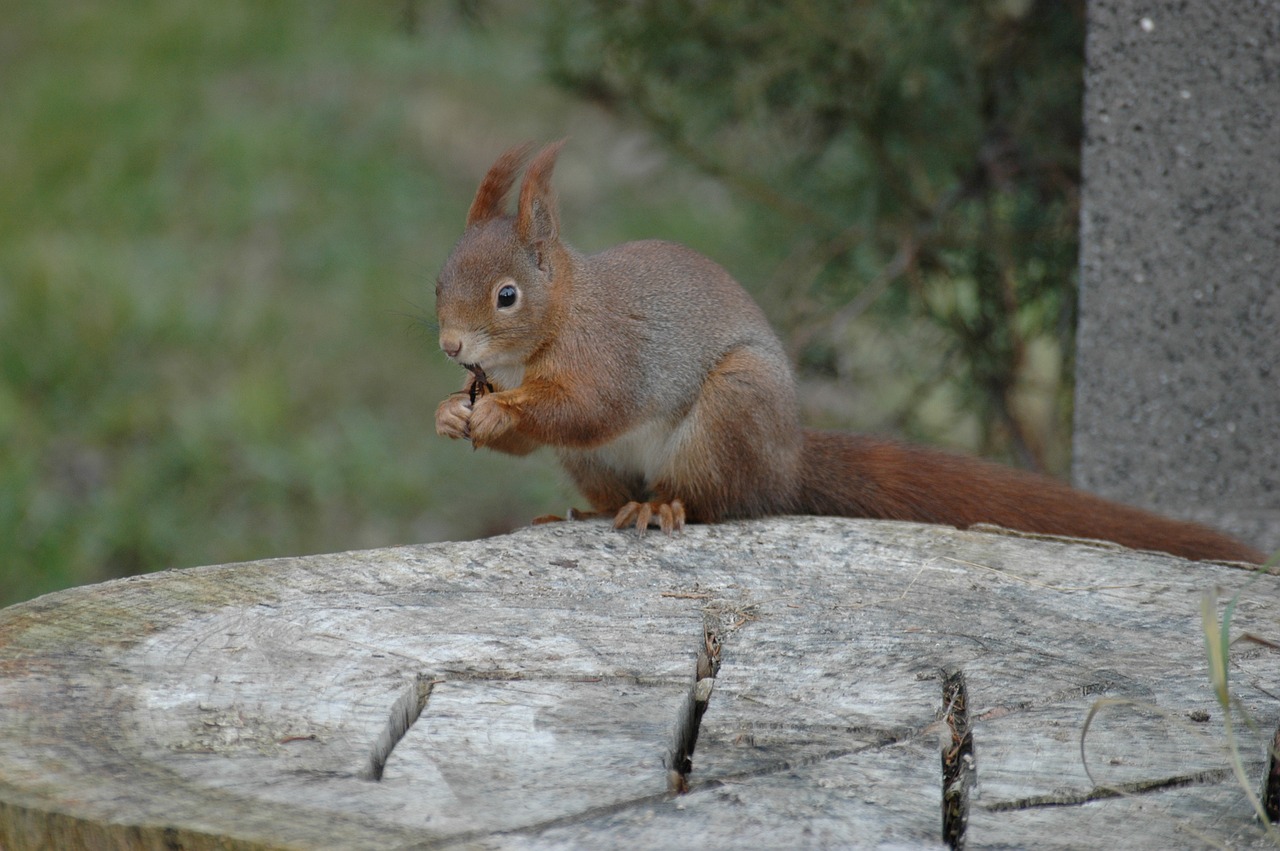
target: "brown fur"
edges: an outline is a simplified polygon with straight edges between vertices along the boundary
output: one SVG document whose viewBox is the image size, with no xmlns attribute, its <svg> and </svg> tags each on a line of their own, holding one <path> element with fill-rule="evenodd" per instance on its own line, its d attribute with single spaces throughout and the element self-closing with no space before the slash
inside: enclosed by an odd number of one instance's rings
<svg viewBox="0 0 1280 851">
<path fill-rule="evenodd" d="M 516 179 L 533 146 L 527 143 L 512 148 L 505 152 L 490 169 L 478 190 L 469 211 L 466 222 L 468 227 L 501 216 L 505 202 Z"/>
<path fill-rule="evenodd" d="M 1216 531 L 1103 500 L 1047 478 L 973 459 L 884 440 L 803 429 L 799 423 L 793 374 L 781 345 L 758 307 L 725 269 L 677 244 L 651 241 L 629 243 L 586 257 L 562 242 L 550 178 L 562 142 L 542 149 L 528 165 L 514 218 L 501 211 L 530 148 L 524 145 L 503 153 L 480 185 L 464 233 L 442 271 L 436 294 L 442 348 L 460 363 L 481 366 L 495 387 L 471 404 L 468 391 L 448 397 L 436 411 L 438 433 L 516 455 L 550 445 L 595 511 L 616 516 L 615 525 L 657 523 L 668 532 L 685 522 L 796 513 L 911 520 L 960 526 L 989 523 L 1025 531 L 1102 539 L 1191 558 L 1262 562 L 1262 554 Z"/>
<path fill-rule="evenodd" d="M 558 237 L 558 217 L 550 181 L 557 156 L 565 141 L 561 141 L 543 148 L 529 165 L 521 189 L 516 226 L 516 234 L 523 243 L 536 246 L 552 242 Z"/>
<path fill-rule="evenodd" d="M 804 513 L 898 519 L 954 525 L 963 528 L 983 522 L 1021 531 L 1107 540 L 1134 548 L 1159 550 L 1191 559 L 1218 559 L 1261 563 L 1263 554 L 1227 536 L 1199 524 L 1177 521 L 1076 490 L 1055 480 L 977 459 L 890 441 L 845 434 L 806 430 L 803 483 L 797 508 Z"/>
</svg>

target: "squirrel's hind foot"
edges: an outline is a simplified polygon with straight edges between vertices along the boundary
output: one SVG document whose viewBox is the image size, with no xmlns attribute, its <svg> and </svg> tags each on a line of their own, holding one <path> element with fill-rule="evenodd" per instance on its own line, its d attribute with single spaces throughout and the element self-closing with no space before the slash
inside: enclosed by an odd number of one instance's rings
<svg viewBox="0 0 1280 851">
<path fill-rule="evenodd" d="M 676 499 L 669 502 L 629 502 L 618 511 L 614 519 L 614 529 L 621 529 L 633 523 L 639 535 L 643 535 L 650 526 L 656 524 L 664 533 L 669 535 L 684 528 L 686 517 L 684 506 L 680 500 Z"/>
</svg>

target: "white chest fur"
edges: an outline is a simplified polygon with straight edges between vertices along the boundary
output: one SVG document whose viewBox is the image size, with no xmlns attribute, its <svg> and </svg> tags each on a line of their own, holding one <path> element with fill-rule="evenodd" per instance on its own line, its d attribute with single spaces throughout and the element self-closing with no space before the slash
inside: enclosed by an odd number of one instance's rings
<svg viewBox="0 0 1280 851">
<path fill-rule="evenodd" d="M 667 421 L 649 421 L 625 433 L 607 445 L 594 449 L 593 453 L 598 461 L 621 472 L 641 474 L 646 482 L 653 482 L 668 463 L 674 447 L 676 432 Z"/>
<path fill-rule="evenodd" d="M 488 371 L 488 377 L 500 390 L 510 390 L 520 386 L 523 381 L 525 368 L 521 363 L 513 366 L 493 366 Z"/>
</svg>

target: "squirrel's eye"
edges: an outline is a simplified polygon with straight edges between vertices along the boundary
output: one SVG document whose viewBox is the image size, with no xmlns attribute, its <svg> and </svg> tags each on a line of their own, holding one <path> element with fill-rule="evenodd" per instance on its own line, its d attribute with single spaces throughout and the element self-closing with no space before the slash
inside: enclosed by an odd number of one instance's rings
<svg viewBox="0 0 1280 851">
<path fill-rule="evenodd" d="M 497 295 L 497 303 L 499 308 L 507 308 L 512 306 L 516 303 L 518 295 L 518 291 L 515 286 L 508 284 L 500 288 Z"/>
</svg>

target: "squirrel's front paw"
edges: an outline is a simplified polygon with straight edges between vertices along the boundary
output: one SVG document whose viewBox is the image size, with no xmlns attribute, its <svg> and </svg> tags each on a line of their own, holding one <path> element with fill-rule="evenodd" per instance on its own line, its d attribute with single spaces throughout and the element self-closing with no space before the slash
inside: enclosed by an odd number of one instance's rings
<svg viewBox="0 0 1280 851">
<path fill-rule="evenodd" d="M 447 398 L 438 406 L 435 419 L 437 434 L 456 439 L 469 437 L 469 423 L 472 413 L 471 404 L 466 393 L 455 393 Z"/>
<path fill-rule="evenodd" d="M 469 436 L 474 447 L 483 447 L 493 442 L 515 428 L 517 421 L 516 416 L 493 395 L 487 395 L 480 398 L 471 406 L 469 422 Z"/>
</svg>

